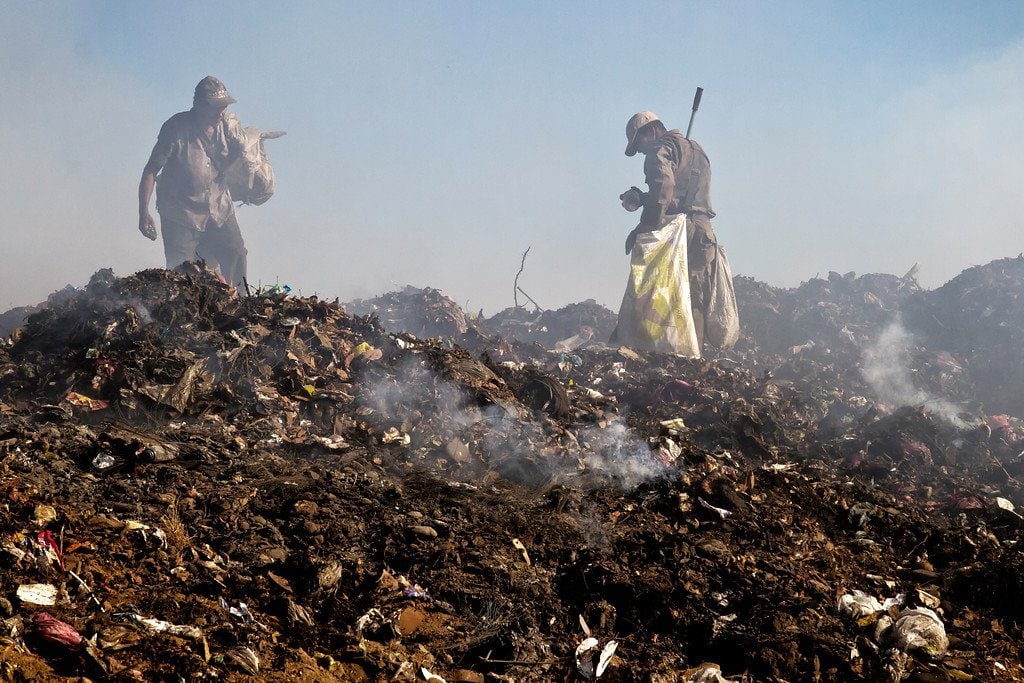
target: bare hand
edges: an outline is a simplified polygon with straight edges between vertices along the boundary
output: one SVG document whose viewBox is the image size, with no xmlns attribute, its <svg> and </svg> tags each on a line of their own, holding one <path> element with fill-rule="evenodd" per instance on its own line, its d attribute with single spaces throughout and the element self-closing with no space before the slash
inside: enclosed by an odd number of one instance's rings
<svg viewBox="0 0 1024 683">
<path fill-rule="evenodd" d="M 157 227 L 151 214 L 147 210 L 144 214 L 140 214 L 139 225 L 139 230 L 143 235 L 151 240 L 156 240 L 158 235 Z"/>
</svg>

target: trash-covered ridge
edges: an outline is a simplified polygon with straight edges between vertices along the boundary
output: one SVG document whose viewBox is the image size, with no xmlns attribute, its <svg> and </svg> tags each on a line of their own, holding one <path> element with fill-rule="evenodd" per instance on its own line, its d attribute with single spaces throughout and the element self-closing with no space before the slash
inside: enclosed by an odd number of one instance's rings
<svg viewBox="0 0 1024 683">
<path fill-rule="evenodd" d="M 894 276 L 831 276 L 788 291 L 737 278 L 744 337 L 736 348 L 701 361 L 605 347 L 608 317 L 596 304 L 555 312 L 506 311 L 490 320 L 465 315 L 434 290 L 405 289 L 364 318 L 335 303 L 270 290 L 242 297 L 210 277 L 155 270 L 119 279 L 107 272 L 36 314 L 0 351 L 0 494 L 8 514 L 0 519 L 4 676 L 13 680 L 145 680 L 534 681 L 1011 680 L 1019 677 L 1021 424 L 1009 383 L 985 379 L 996 362 L 1011 379 L 1019 369 L 1006 351 L 1023 327 L 1014 288 L 1023 276 L 1019 258 L 971 269 L 933 293 Z M 402 310 L 453 330 L 402 324 Z"/>
</svg>

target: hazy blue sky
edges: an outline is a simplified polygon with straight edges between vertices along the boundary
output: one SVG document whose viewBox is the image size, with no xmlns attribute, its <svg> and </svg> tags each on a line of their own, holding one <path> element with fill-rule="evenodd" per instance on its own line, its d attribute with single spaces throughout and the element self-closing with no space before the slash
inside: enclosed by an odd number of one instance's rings
<svg viewBox="0 0 1024 683">
<path fill-rule="evenodd" d="M 0 0 L 0 232 L 0 309 L 37 302 L 67 283 L 82 285 L 96 269 L 110 266 L 120 275 L 163 264 L 162 247 L 137 233 L 138 179 L 163 120 L 190 106 L 193 87 L 207 73 L 225 80 L 244 123 L 289 133 L 267 144 L 278 178 L 277 195 L 262 207 L 242 207 L 237 214 L 249 247 L 250 281 L 287 283 L 302 293 L 350 299 L 409 285 L 439 287 L 459 302 L 492 313 L 512 303 L 512 284 L 523 250 L 532 247 L 519 285 L 550 309 L 590 298 L 617 309 L 628 269 L 622 241 L 639 217 L 619 207 L 618 193 L 642 181 L 642 159 L 623 156 L 625 122 L 636 110 L 653 109 L 671 126 L 685 129 L 695 86 L 706 88 L 693 133 L 712 159 L 716 230 L 737 273 L 787 287 L 830 270 L 903 273 L 919 261 L 924 285 L 936 287 L 967 267 L 1021 252 L 1024 209 L 1024 2 L 487 2 L 30 2 Z"/>
</svg>

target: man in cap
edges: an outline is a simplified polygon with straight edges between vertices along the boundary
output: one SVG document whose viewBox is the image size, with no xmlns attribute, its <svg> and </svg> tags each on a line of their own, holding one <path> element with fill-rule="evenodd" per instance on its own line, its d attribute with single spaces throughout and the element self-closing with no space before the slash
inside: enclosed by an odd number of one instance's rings
<svg viewBox="0 0 1024 683">
<path fill-rule="evenodd" d="M 684 136 L 678 129 L 668 130 L 655 114 L 646 110 L 632 116 L 626 126 L 627 146 L 624 153 L 632 158 L 638 151 L 645 155 L 644 169 L 648 188 L 646 194 L 635 187 L 620 196 L 624 207 L 631 211 L 642 207 L 640 223 L 626 238 L 626 254 L 631 252 L 638 233 L 659 230 L 677 214 L 684 213 L 687 219 L 687 256 L 692 310 L 699 348 L 704 343 L 704 326 L 711 295 L 713 267 L 717 250 L 717 240 L 710 221 L 715 215 L 711 205 L 710 190 L 710 164 L 701 146 Z"/>
<path fill-rule="evenodd" d="M 219 79 L 207 75 L 195 88 L 192 109 L 174 115 L 164 123 L 141 178 L 139 189 L 139 231 L 153 241 L 158 236 L 157 227 L 149 210 L 149 203 L 155 185 L 167 267 L 171 268 L 199 258 L 220 269 L 220 273 L 229 284 L 239 286 L 246 277 L 247 252 L 236 218 L 231 195 L 223 179 L 223 172 L 243 151 L 241 126 L 236 116 L 226 111 L 228 105 L 236 102 Z"/>
</svg>

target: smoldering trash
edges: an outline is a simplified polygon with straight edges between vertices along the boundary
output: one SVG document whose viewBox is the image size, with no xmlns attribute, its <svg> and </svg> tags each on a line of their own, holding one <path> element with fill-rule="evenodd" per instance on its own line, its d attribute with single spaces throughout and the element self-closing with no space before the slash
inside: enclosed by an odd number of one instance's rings
<svg viewBox="0 0 1024 683">
<path fill-rule="evenodd" d="M 695 359 L 607 345 L 616 316 L 593 301 L 551 311 L 466 312 L 438 290 L 408 288 L 349 306 L 292 294 L 286 286 L 238 293 L 209 275 L 150 270 L 120 278 L 107 271 L 33 310 L 18 310 L 0 350 L 0 539 L 5 562 L 0 563 L 0 669 L 8 679 L 359 681 L 979 681 L 1024 679 L 1019 652 L 1024 597 L 1020 548 L 1024 499 L 1024 260 L 1006 259 L 968 270 L 938 290 L 922 290 L 911 277 L 833 273 L 790 290 L 736 277 L 742 334 L 734 348 Z"/>
</svg>

